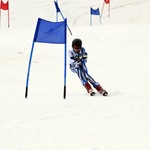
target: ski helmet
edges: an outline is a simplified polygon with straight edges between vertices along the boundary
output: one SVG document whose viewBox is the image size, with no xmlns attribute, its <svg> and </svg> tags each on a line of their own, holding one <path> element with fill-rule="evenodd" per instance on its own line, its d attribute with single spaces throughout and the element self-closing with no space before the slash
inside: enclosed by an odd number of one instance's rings
<svg viewBox="0 0 150 150">
<path fill-rule="evenodd" d="M 73 46 L 77 46 L 81 47 L 82 45 L 82 40 L 78 38 L 77 38 L 73 40 L 72 43 L 72 48 Z"/>
</svg>

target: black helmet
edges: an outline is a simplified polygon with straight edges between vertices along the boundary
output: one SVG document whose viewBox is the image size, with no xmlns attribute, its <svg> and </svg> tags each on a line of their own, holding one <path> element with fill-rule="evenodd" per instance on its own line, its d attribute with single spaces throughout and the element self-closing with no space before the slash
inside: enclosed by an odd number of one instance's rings
<svg viewBox="0 0 150 150">
<path fill-rule="evenodd" d="M 75 46 L 80 46 L 81 48 L 82 44 L 82 40 L 78 38 L 77 38 L 73 40 L 72 43 L 72 47 Z"/>
</svg>

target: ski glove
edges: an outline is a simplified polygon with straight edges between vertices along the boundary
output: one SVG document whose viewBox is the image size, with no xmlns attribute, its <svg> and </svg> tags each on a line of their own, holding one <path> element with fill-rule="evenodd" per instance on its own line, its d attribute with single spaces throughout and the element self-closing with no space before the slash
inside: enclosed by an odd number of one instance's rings
<svg viewBox="0 0 150 150">
<path fill-rule="evenodd" d="M 74 59 L 76 61 L 80 61 L 80 60 L 78 56 L 75 56 Z"/>
<path fill-rule="evenodd" d="M 81 52 L 80 50 L 79 54 L 78 58 L 79 56 L 79 60 L 87 59 L 87 53 L 85 52 Z"/>
<path fill-rule="evenodd" d="M 87 58 L 87 53 L 86 52 L 84 53 L 79 52 L 79 55 L 75 56 L 74 59 L 76 61 L 80 61 L 88 59 Z"/>
</svg>

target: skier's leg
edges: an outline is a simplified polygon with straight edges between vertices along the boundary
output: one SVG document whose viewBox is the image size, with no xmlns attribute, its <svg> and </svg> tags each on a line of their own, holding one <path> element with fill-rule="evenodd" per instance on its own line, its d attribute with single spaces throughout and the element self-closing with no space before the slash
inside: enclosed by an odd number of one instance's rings
<svg viewBox="0 0 150 150">
<path fill-rule="evenodd" d="M 99 85 L 99 83 L 97 82 L 89 75 L 88 70 L 85 64 L 84 63 L 81 69 L 83 72 L 84 78 L 91 83 L 94 87 Z"/>
<path fill-rule="evenodd" d="M 98 92 L 104 96 L 107 96 L 108 94 L 108 93 L 105 89 L 104 90 L 102 86 L 99 85 L 94 87 Z"/>
<path fill-rule="evenodd" d="M 94 91 L 93 90 L 91 86 L 88 82 L 84 73 L 80 68 L 76 69 L 73 69 L 72 71 L 77 74 L 79 78 L 82 83 L 82 84 L 86 89 L 88 93 L 92 95 L 93 94 L 95 93 L 91 93 Z"/>
<path fill-rule="evenodd" d="M 88 73 L 88 71 L 86 65 L 83 65 L 82 70 L 84 74 L 84 78 L 85 77 L 87 81 L 89 81 L 98 92 L 104 96 L 108 95 L 108 92 L 104 89 L 103 89 L 101 85 L 92 78 Z"/>
</svg>

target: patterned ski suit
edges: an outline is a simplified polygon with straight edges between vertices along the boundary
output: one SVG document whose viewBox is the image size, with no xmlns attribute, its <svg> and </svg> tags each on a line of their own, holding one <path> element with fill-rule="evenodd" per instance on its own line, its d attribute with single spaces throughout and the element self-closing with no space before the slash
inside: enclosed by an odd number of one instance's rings
<svg viewBox="0 0 150 150">
<path fill-rule="evenodd" d="M 87 59 L 87 54 L 85 50 L 86 49 L 82 47 L 79 52 L 76 52 L 72 49 L 70 50 L 68 54 L 69 56 L 69 63 L 71 71 L 77 74 L 83 85 L 84 85 L 88 82 L 90 82 L 93 86 L 94 87 L 100 86 L 99 85 L 99 83 L 97 82 L 89 75 L 88 70 L 86 65 Z"/>
</svg>

